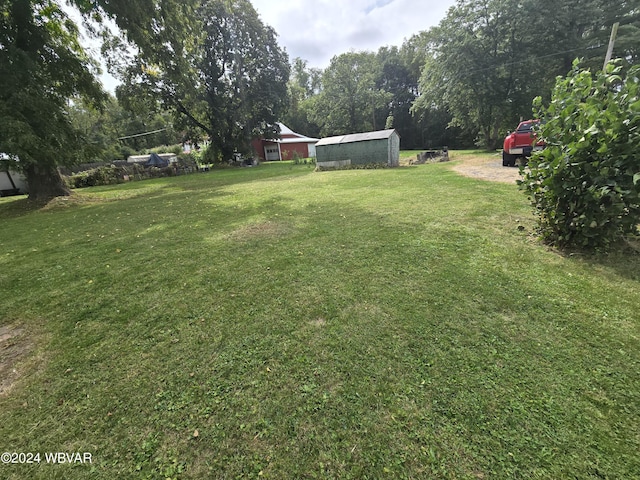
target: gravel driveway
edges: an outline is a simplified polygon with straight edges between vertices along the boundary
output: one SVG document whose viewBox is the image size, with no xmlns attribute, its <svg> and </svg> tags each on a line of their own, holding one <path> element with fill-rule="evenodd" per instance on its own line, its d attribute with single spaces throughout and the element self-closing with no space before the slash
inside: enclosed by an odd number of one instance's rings
<svg viewBox="0 0 640 480">
<path fill-rule="evenodd" d="M 495 154 L 490 157 L 484 156 L 458 155 L 451 159 L 460 162 L 451 168 L 458 173 L 465 176 L 490 181 L 515 184 L 516 180 L 520 177 L 518 167 L 502 167 L 502 159 L 500 154 Z"/>
</svg>

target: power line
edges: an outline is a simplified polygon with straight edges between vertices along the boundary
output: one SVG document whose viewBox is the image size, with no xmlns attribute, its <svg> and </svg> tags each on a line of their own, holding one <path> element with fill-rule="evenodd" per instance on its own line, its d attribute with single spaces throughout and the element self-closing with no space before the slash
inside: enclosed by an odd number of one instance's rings
<svg viewBox="0 0 640 480">
<path fill-rule="evenodd" d="M 139 137 L 145 136 L 157 133 L 168 130 L 168 128 L 162 128 L 164 129 L 160 129 L 148 132 L 140 133 L 138 134 L 121 137 L 118 138 L 118 140 L 122 140 Z"/>
</svg>

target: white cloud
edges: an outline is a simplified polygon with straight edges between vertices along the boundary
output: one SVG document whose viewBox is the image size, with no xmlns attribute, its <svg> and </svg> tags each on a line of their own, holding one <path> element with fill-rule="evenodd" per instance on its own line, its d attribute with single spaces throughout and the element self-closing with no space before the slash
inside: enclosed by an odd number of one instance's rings
<svg viewBox="0 0 640 480">
<path fill-rule="evenodd" d="M 412 35 L 436 25 L 444 18 L 449 8 L 455 4 L 455 0 L 353 0 L 338 2 L 331 0 L 251 0 L 264 22 L 272 26 L 279 35 L 279 43 L 286 48 L 291 58 L 300 57 L 309 61 L 311 67 L 326 68 L 333 56 L 353 50 L 367 50 L 376 51 L 380 46 L 391 45 L 400 46 L 404 40 Z"/>
</svg>

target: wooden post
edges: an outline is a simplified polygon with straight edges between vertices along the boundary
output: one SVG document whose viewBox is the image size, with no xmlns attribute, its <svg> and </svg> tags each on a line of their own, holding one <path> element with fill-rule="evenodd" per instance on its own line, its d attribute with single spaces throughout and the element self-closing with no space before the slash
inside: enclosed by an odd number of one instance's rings
<svg viewBox="0 0 640 480">
<path fill-rule="evenodd" d="M 604 63 L 603 70 L 606 70 L 606 67 L 610 60 L 611 60 L 612 56 L 618 29 L 619 25 L 619 22 L 617 22 L 613 25 L 611 34 L 607 52 Z"/>
</svg>

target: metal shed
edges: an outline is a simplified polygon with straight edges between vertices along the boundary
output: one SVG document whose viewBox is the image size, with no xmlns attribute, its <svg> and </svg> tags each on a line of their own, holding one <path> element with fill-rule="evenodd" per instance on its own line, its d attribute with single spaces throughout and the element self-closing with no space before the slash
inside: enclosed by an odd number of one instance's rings
<svg viewBox="0 0 640 480">
<path fill-rule="evenodd" d="M 399 166 L 400 137 L 395 129 L 324 138 L 316 144 L 317 167 L 330 168 L 338 168 L 353 165 L 360 165 L 376 163 L 392 166 Z"/>
</svg>

